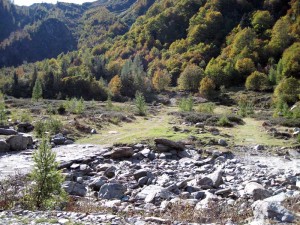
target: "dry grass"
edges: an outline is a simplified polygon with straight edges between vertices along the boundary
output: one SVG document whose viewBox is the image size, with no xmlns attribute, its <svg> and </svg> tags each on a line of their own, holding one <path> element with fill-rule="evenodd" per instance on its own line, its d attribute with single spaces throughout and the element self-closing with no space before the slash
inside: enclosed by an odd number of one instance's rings
<svg viewBox="0 0 300 225">
<path fill-rule="evenodd" d="M 252 211 L 250 206 L 245 202 L 237 202 L 235 205 L 231 206 L 227 204 L 224 204 L 218 201 L 211 201 L 205 209 L 195 210 L 194 207 L 180 203 L 172 204 L 161 216 L 174 221 L 177 221 L 193 223 L 216 223 L 221 225 L 225 225 L 229 221 L 236 223 L 240 223 L 245 222 L 246 219 L 252 216 Z M 243 203 L 247 207 L 241 207 Z"/>
</svg>

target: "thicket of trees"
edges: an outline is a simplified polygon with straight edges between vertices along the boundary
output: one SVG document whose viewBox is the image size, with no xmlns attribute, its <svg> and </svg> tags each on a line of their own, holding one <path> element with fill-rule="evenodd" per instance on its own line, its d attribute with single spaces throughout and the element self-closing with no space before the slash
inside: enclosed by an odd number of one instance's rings
<svg viewBox="0 0 300 225">
<path fill-rule="evenodd" d="M 275 90 L 274 99 L 293 88 L 293 83 L 288 80 L 294 78 L 299 82 L 300 74 L 300 0 L 255 1 L 219 0 L 162 0 L 153 2 L 149 0 L 142 3 L 129 11 L 138 15 L 145 14 L 137 18 L 130 28 L 131 23 L 126 15 L 117 17 L 106 9 L 91 9 L 86 12 L 82 21 L 83 27 L 80 40 L 80 50 L 59 55 L 56 59 L 49 59 L 33 64 L 25 64 L 16 68 L 3 68 L 0 73 L 0 87 L 6 93 L 21 97 L 30 96 L 37 76 L 41 79 L 43 88 L 43 97 L 48 98 L 83 97 L 87 99 L 105 99 L 108 93 L 115 95 L 121 95 L 133 98 L 137 90 L 143 94 L 164 91 L 170 86 L 177 86 L 181 90 L 192 92 L 199 92 L 203 95 L 207 95 L 222 86 L 245 85 L 247 89 L 258 91 Z M 281 97 L 291 104 L 298 100 L 297 90 L 292 98 Z M 106 25 L 102 26 L 104 20 Z"/>
</svg>

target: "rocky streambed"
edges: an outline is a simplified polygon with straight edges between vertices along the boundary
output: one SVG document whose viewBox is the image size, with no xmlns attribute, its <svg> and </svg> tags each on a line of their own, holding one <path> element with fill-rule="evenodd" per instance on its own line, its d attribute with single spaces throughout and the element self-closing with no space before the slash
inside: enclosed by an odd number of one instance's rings
<svg viewBox="0 0 300 225">
<path fill-rule="evenodd" d="M 54 211 L 50 212 L 33 212 L 18 210 L 0 212 L 0 224 L 24 224 L 24 221 L 30 220 L 32 225 L 44 219 L 44 224 L 151 224 L 267 224 L 284 223 L 299 224 L 300 164 L 299 149 L 277 149 L 281 156 L 270 154 L 266 149 L 248 146 L 237 146 L 229 150 L 222 151 L 210 149 L 198 149 L 191 145 L 174 142 L 162 139 L 158 139 L 153 147 L 146 144 L 139 144 L 128 146 L 117 146 L 109 148 L 89 145 L 72 145 L 53 148 L 57 155 L 57 160 L 61 162 L 61 168 L 66 177 L 63 187 L 70 195 L 74 196 L 74 204 L 71 212 Z M 11 175 L 14 167 L 20 165 L 20 171 L 24 173 L 28 172 L 32 164 L 30 151 L 0 156 L 0 171 L 2 175 Z"/>
</svg>

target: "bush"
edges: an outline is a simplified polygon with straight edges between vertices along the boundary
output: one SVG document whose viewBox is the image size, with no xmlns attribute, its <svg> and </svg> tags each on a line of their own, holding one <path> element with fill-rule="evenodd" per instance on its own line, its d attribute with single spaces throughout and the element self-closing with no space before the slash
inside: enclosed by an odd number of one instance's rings
<svg viewBox="0 0 300 225">
<path fill-rule="evenodd" d="M 38 137 L 43 137 L 45 134 L 47 132 L 51 134 L 56 134 L 60 132 L 63 126 L 60 120 L 56 119 L 55 119 L 51 117 L 52 118 L 50 118 L 46 120 L 40 120 L 35 123 L 35 129 L 34 129 L 37 136 Z"/>
<path fill-rule="evenodd" d="M 137 111 L 138 115 L 142 116 L 146 115 L 147 111 L 147 108 L 145 99 L 142 93 L 137 91 L 135 97 L 135 104 Z"/>
<path fill-rule="evenodd" d="M 64 105 L 65 108 L 68 112 L 76 114 L 82 114 L 84 112 L 85 108 L 85 104 L 83 98 L 77 99 L 78 98 L 73 98 L 71 99 L 67 99 Z"/>
<path fill-rule="evenodd" d="M 201 95 L 207 98 L 211 97 L 212 94 L 213 96 L 214 91 L 216 87 L 216 86 L 213 80 L 208 77 L 206 77 L 202 79 L 200 83 L 199 91 Z"/>
<path fill-rule="evenodd" d="M 214 111 L 214 110 L 216 107 L 214 103 L 203 103 L 199 105 L 197 109 L 198 112 L 203 113 L 208 113 L 212 114 Z"/>
<path fill-rule="evenodd" d="M 191 91 L 197 91 L 199 87 L 199 83 L 201 79 L 204 75 L 204 73 L 203 69 L 193 64 L 186 67 L 185 69 L 180 75 L 177 82 L 180 90 Z"/>
<path fill-rule="evenodd" d="M 64 105 L 62 104 L 60 104 L 57 110 L 58 114 L 60 115 L 64 115 L 66 113 L 66 109 Z"/>
<path fill-rule="evenodd" d="M 261 73 L 257 71 L 255 71 L 248 77 L 247 77 L 246 81 L 245 86 L 248 90 L 259 91 L 263 91 L 269 89 L 269 83 L 268 85 L 269 80 L 267 75 L 263 73 Z"/>
<path fill-rule="evenodd" d="M 152 79 L 152 83 L 155 89 L 158 91 L 166 90 L 166 89 L 170 84 L 171 80 L 171 76 L 166 72 L 168 71 L 157 70 L 154 74 L 154 75 Z"/>
<path fill-rule="evenodd" d="M 34 153 L 33 157 L 34 165 L 33 170 L 30 175 L 31 180 L 33 181 L 33 185 L 29 191 L 24 197 L 24 204 L 33 209 L 51 209 L 65 201 L 67 196 L 61 186 L 64 179 L 61 173 L 58 169 L 58 164 L 55 160 L 57 155 L 52 151 L 50 146 L 48 142 L 43 138 L 39 147 Z"/>
<path fill-rule="evenodd" d="M 226 116 L 222 116 L 217 123 L 218 126 L 227 127 L 232 127 L 233 126 L 230 122 Z"/>
<path fill-rule="evenodd" d="M 193 108 L 194 104 L 193 99 L 191 95 L 190 96 L 186 98 L 182 98 L 179 102 L 178 106 L 179 106 L 180 111 L 187 112 L 189 112 L 193 110 Z"/>
<path fill-rule="evenodd" d="M 275 89 L 274 94 L 274 102 L 283 101 L 287 103 L 288 104 L 293 104 L 298 101 L 300 93 L 300 81 L 295 78 L 291 77 L 290 78 L 286 78 L 281 81 L 280 82 Z"/>
<path fill-rule="evenodd" d="M 4 101 L 3 101 L 1 102 L 0 103 L 0 125 L 5 125 L 7 121 L 5 120 L 7 119 L 6 112 L 7 112 L 6 109 Z"/>
<path fill-rule="evenodd" d="M 242 96 L 239 101 L 238 104 L 239 107 L 238 114 L 239 115 L 243 117 L 244 117 L 254 114 L 254 104 L 252 102 L 248 101 L 246 96 Z"/>
</svg>

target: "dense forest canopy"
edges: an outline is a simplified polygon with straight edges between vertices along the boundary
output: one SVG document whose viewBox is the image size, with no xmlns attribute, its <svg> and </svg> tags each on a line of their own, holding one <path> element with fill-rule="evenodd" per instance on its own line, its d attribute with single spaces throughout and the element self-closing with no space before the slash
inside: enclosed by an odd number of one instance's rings
<svg viewBox="0 0 300 225">
<path fill-rule="evenodd" d="M 145 94 L 164 91 L 170 86 L 178 86 L 179 90 L 204 93 L 210 93 L 208 89 L 218 89 L 235 85 L 245 85 L 247 89 L 257 91 L 274 91 L 274 99 L 282 98 L 280 93 L 290 88 L 291 78 L 299 85 L 300 75 L 300 0 L 294 0 L 168 0 L 155 0 L 100 1 L 79 5 L 63 3 L 52 4 L 35 4 L 29 7 L 16 7 L 7 0 L 0 0 L 0 73 L 0 87 L 5 93 L 19 97 L 30 97 L 35 80 L 40 77 L 43 87 L 43 96 L 49 98 L 83 97 L 87 99 L 106 99 L 109 94 L 117 98 L 121 96 L 133 97 L 136 91 L 141 91 Z M 289 104 L 299 100 L 300 88 L 296 86 Z"/>
</svg>

